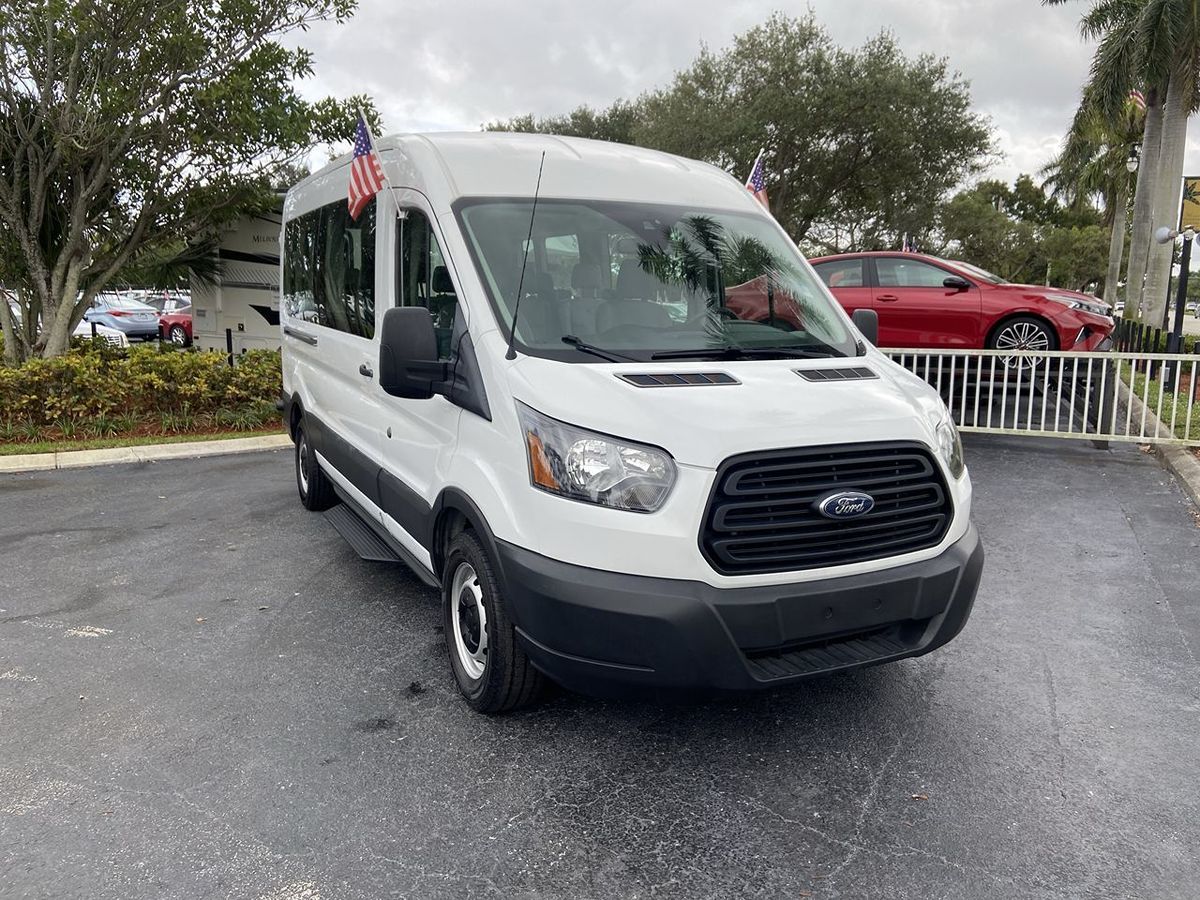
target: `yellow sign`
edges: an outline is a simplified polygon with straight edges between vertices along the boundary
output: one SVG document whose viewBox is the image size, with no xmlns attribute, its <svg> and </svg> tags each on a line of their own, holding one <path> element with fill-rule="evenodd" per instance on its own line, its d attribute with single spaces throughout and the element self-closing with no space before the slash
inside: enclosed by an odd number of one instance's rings
<svg viewBox="0 0 1200 900">
<path fill-rule="evenodd" d="M 1182 198 L 1179 230 L 1182 231 L 1190 228 L 1200 232 L 1200 176 L 1185 176 L 1183 180 L 1183 193 Z"/>
</svg>

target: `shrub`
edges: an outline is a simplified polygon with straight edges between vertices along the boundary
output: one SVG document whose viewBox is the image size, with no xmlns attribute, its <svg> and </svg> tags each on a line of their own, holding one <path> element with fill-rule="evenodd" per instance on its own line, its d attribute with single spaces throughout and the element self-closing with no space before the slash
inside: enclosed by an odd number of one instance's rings
<svg viewBox="0 0 1200 900">
<path fill-rule="evenodd" d="M 191 351 L 181 352 L 169 346 L 138 346 L 123 350 L 103 342 L 79 341 L 66 355 L 50 360 L 33 359 L 17 367 L 0 367 L 0 442 L 66 439 L 74 435 L 109 436 L 122 434 L 185 433 L 202 429 L 255 430 L 279 421 L 274 405 L 281 391 L 280 357 L 277 351 L 255 350 L 239 356 L 232 368 L 223 353 Z"/>
</svg>

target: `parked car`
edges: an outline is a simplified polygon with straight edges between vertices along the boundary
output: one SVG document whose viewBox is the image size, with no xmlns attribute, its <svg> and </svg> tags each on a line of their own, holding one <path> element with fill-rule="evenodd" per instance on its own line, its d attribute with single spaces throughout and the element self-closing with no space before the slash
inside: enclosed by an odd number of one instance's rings
<svg viewBox="0 0 1200 900">
<path fill-rule="evenodd" d="M 94 321 L 123 332 L 130 340 L 153 340 L 159 337 L 158 312 L 152 307 L 139 301 L 115 294 L 103 294 L 96 297 L 92 305 L 84 314 L 85 321 Z"/>
<path fill-rule="evenodd" d="M 166 313 L 158 317 L 160 339 L 169 341 L 179 347 L 186 347 L 192 344 L 192 318 L 190 306 L 177 311 Z"/>
<path fill-rule="evenodd" d="M 879 314 L 879 346 L 897 348 L 1037 350 L 1094 350 L 1105 346 L 1114 327 L 1111 308 L 1094 296 L 1058 288 L 1013 284 L 972 264 L 917 254 L 894 252 L 869 252 L 817 258 L 810 261 L 818 274 L 846 310 L 873 309 Z"/>
<path fill-rule="evenodd" d="M 351 156 L 343 156 L 290 190 L 284 205 L 281 316 L 284 417 L 295 444 L 295 477 L 301 504 L 325 515 L 363 558 L 402 561 L 440 594 L 449 667 L 465 700 L 476 710 L 495 714 L 535 700 L 545 676 L 575 689 L 699 688 L 758 689 L 931 652 L 955 637 L 969 617 L 983 565 L 983 548 L 970 518 L 971 489 L 955 424 L 936 390 L 874 349 L 875 312 L 867 307 L 848 317 L 814 275 L 787 234 L 738 181 L 711 165 L 629 146 L 537 135 L 431 134 L 388 137 L 379 153 L 393 191 L 380 192 L 351 220 L 346 198 Z M 745 319 L 725 281 L 732 273 L 768 299 L 768 322 Z M 788 298 L 798 328 L 770 322 L 776 296 Z M 543 158 L 548 176 L 538 199 L 532 177 Z M 296 559 L 310 551 L 297 531 Z"/>
<path fill-rule="evenodd" d="M 191 308 L 190 295 L 184 293 L 159 291 L 157 292 L 148 292 L 138 298 L 142 302 L 152 307 L 161 314 L 176 312 Z"/>
<path fill-rule="evenodd" d="M 129 347 L 129 340 L 125 333 L 109 326 L 97 322 L 94 324 L 82 319 L 73 332 L 73 336 L 85 338 L 98 337 L 103 338 L 111 344 L 120 347 Z"/>
</svg>

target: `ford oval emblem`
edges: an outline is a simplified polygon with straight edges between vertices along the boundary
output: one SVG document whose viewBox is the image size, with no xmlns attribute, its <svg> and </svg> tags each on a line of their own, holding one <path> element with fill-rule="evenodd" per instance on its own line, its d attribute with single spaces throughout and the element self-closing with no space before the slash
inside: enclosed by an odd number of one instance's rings
<svg viewBox="0 0 1200 900">
<path fill-rule="evenodd" d="M 822 496 L 816 503 L 817 512 L 828 518 L 838 520 L 856 518 L 867 514 L 874 508 L 875 502 L 873 497 L 861 491 L 840 491 Z"/>
</svg>

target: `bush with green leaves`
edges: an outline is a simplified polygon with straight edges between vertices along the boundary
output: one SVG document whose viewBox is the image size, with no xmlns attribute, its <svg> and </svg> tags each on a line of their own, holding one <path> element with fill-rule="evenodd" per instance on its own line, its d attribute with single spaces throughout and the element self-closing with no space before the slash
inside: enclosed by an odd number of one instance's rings
<svg viewBox="0 0 1200 900">
<path fill-rule="evenodd" d="M 122 350 L 97 340 L 77 342 L 65 356 L 49 359 L 31 359 L 17 367 L 0 367 L 0 442 L 6 443 L 108 437 L 124 434 L 174 434 L 210 431 L 253 431 L 280 424 L 275 404 L 282 388 L 279 352 L 254 349 L 237 357 L 233 367 L 222 353 L 177 350 L 166 346 L 140 346 Z"/>
</svg>

